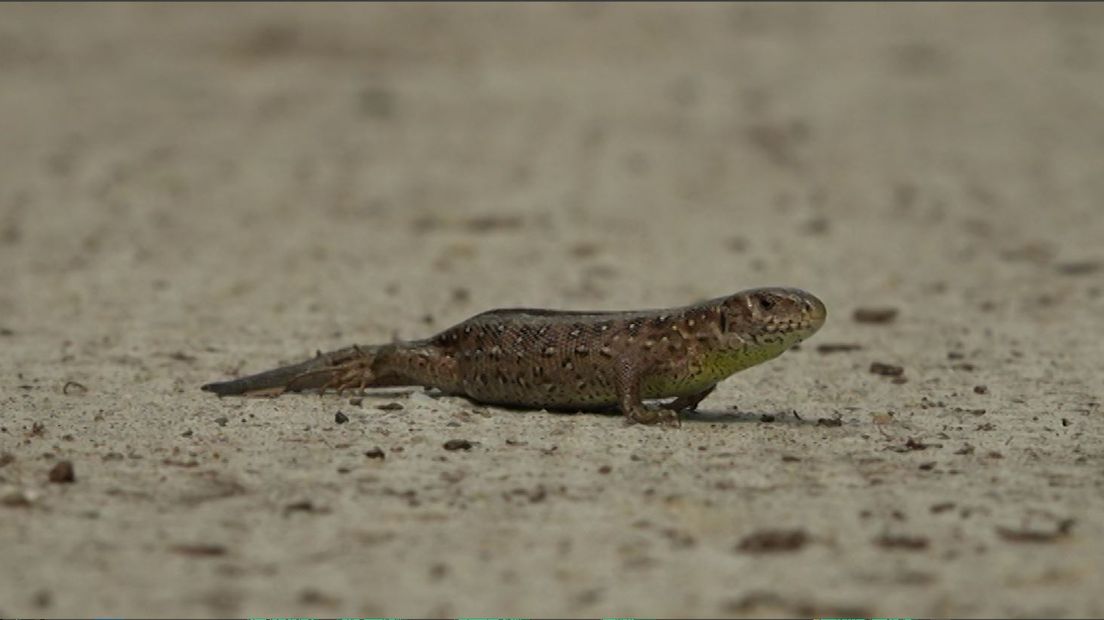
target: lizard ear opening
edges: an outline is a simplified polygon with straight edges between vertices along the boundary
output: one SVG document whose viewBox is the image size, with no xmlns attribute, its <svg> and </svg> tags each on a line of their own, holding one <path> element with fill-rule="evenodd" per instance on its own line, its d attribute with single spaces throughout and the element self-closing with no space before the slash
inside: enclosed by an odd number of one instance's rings
<svg viewBox="0 0 1104 620">
<path fill-rule="evenodd" d="M 719 324 L 721 334 L 728 332 L 728 318 L 727 313 L 723 308 L 719 313 Z"/>
</svg>

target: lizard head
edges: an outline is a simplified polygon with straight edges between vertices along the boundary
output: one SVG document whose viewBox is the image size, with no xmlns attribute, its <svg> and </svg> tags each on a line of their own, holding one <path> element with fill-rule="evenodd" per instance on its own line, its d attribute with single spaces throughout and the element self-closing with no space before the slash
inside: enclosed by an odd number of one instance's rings
<svg viewBox="0 0 1104 620">
<path fill-rule="evenodd" d="M 722 331 L 726 339 L 731 341 L 733 348 L 745 348 L 763 361 L 775 357 L 790 347 L 814 334 L 823 324 L 826 318 L 826 309 L 822 301 L 810 293 L 796 288 L 773 287 L 746 290 L 724 299 L 722 314 Z"/>
</svg>

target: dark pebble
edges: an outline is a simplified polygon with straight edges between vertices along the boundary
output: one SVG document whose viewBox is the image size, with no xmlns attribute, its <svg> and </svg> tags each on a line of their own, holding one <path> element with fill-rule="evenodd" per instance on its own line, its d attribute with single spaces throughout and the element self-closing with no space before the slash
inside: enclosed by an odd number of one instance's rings
<svg viewBox="0 0 1104 620">
<path fill-rule="evenodd" d="M 987 394 L 989 391 L 988 387 L 984 385 L 978 385 L 973 388 L 974 394 Z"/>
<path fill-rule="evenodd" d="M 808 535 L 802 530 L 764 530 L 752 534 L 744 538 L 737 546 L 738 551 L 758 554 L 796 551 L 808 543 Z"/>
<path fill-rule="evenodd" d="M 343 424 L 348 423 L 349 419 L 347 415 L 340 411 L 335 414 L 334 420 L 336 424 Z"/>
<path fill-rule="evenodd" d="M 49 481 L 53 483 L 71 483 L 75 482 L 75 474 L 73 464 L 69 461 L 60 461 L 49 471 Z"/>
<path fill-rule="evenodd" d="M 929 445 L 919 441 L 909 438 L 904 445 L 907 450 L 923 450 L 928 449 Z"/>
<path fill-rule="evenodd" d="M 195 557 L 216 557 L 226 555 L 227 551 L 226 547 L 217 544 L 199 543 L 197 544 L 180 544 L 170 547 L 171 551 L 183 555 Z"/>
<path fill-rule="evenodd" d="M 1070 275 L 1074 276 L 1091 274 L 1101 270 L 1104 266 L 1104 262 L 1091 260 L 1087 261 L 1071 262 L 1058 264 L 1055 267 L 1058 272 L 1064 275 Z"/>
<path fill-rule="evenodd" d="M 464 450 L 470 450 L 473 444 L 470 441 L 462 439 L 453 439 L 446 441 L 443 445 L 444 449 L 449 451 Z"/>
<path fill-rule="evenodd" d="M 875 544 L 881 547 L 889 549 L 914 550 L 921 550 L 926 549 L 929 545 L 929 540 L 925 537 L 918 537 L 898 536 L 884 535 L 874 540 Z"/>
<path fill-rule="evenodd" d="M 861 350 L 862 346 L 858 344 L 842 343 L 827 343 L 818 345 L 816 349 L 819 354 L 828 354 L 840 352 L 848 352 Z"/>
<path fill-rule="evenodd" d="M 884 324 L 892 321 L 898 316 L 898 309 L 889 307 L 869 307 L 865 308 L 859 308 L 854 311 L 853 316 L 853 320 L 860 323 L 875 324 Z"/>
<path fill-rule="evenodd" d="M 284 508 L 285 513 L 300 512 L 312 512 L 315 510 L 315 506 L 311 500 L 301 500 L 287 504 Z"/>
<path fill-rule="evenodd" d="M 404 406 L 397 402 L 391 402 L 379 406 L 376 408 L 382 411 L 392 411 L 403 410 Z"/>
<path fill-rule="evenodd" d="M 379 447 L 374 447 L 364 453 L 367 458 L 374 459 L 385 459 L 386 456 L 383 450 Z"/>
<path fill-rule="evenodd" d="M 904 368 L 901 366 L 894 365 L 878 362 L 873 362 L 870 366 L 869 371 L 874 374 L 895 377 L 902 376 L 904 372 Z"/>
</svg>

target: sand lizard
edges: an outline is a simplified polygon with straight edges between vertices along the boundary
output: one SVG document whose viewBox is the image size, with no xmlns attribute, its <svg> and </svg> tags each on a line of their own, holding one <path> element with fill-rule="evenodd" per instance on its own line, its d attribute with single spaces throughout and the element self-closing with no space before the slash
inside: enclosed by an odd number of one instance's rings
<svg viewBox="0 0 1104 620">
<path fill-rule="evenodd" d="M 378 345 L 354 346 L 318 355 L 310 360 L 238 379 L 204 385 L 202 389 L 220 395 L 277 395 L 287 391 L 355 389 L 392 386 L 426 386 L 486 404 L 558 410 L 620 410 L 630 422 L 679 424 L 678 412 L 692 409 L 714 389 L 716 384 L 734 373 L 769 360 L 816 332 L 826 320 L 825 304 L 808 292 L 790 288 L 760 288 L 677 308 L 638 311 L 586 312 L 518 308 L 493 310 L 478 314 L 429 338 Z M 675 398 L 658 408 L 646 406 L 644 400 Z"/>
</svg>

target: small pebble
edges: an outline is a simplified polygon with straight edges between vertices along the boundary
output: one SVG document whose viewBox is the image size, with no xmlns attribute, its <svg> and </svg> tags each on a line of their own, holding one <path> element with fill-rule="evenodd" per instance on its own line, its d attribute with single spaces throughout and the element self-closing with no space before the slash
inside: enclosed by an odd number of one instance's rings
<svg viewBox="0 0 1104 620">
<path fill-rule="evenodd" d="M 345 424 L 349 419 L 345 413 L 338 411 L 335 415 L 334 420 L 336 424 Z"/>
</svg>

